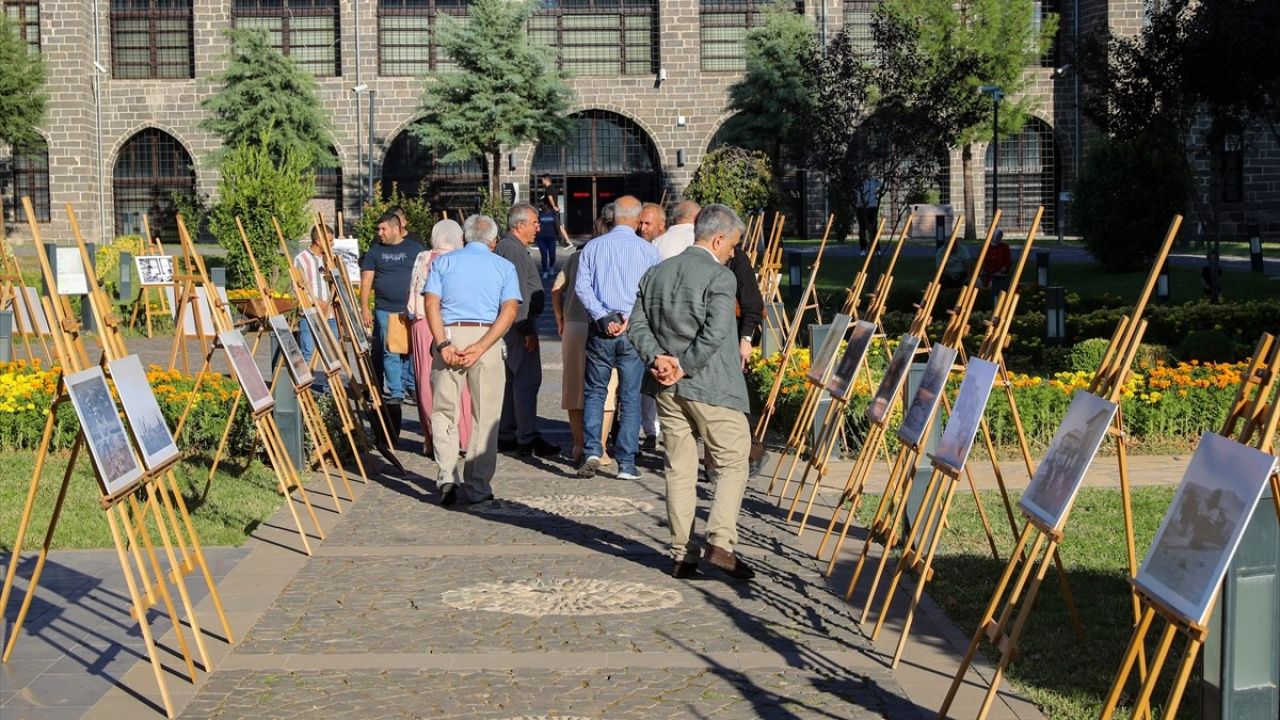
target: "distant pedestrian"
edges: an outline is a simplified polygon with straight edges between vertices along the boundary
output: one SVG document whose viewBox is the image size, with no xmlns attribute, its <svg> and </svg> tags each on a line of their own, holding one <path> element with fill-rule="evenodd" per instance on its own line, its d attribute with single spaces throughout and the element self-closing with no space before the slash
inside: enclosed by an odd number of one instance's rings
<svg viewBox="0 0 1280 720">
<path fill-rule="evenodd" d="M 414 397 L 415 383 L 408 353 L 387 350 L 387 344 L 393 323 L 405 323 L 403 316 L 415 259 L 424 250 L 419 243 L 406 239 L 404 227 L 399 217 L 390 211 L 379 218 L 377 228 L 378 240 L 361 259 L 360 305 L 365 325 L 373 327 L 372 358 L 375 372 L 382 387 L 382 395 L 394 441 L 400 435 L 403 400 Z M 375 301 L 373 311 L 368 307 L 371 293 Z M 407 339 L 407 326 L 403 326 Z"/>
<path fill-rule="evenodd" d="M 857 196 L 855 206 L 855 212 L 858 225 L 860 254 L 865 255 L 869 247 L 870 240 L 874 237 L 875 230 L 878 224 L 879 203 L 882 184 L 880 180 L 869 176 L 863 181 Z"/>
<path fill-rule="evenodd" d="M 541 262 L 541 273 L 544 278 L 549 277 L 554 270 L 559 242 L 559 214 L 546 198 L 540 205 L 537 217 L 538 227 L 536 235 L 536 241 L 540 252 Z"/>
</svg>

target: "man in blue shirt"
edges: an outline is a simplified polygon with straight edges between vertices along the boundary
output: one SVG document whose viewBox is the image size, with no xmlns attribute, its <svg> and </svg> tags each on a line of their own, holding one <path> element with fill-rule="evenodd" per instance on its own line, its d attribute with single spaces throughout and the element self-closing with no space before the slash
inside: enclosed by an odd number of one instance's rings
<svg viewBox="0 0 1280 720">
<path fill-rule="evenodd" d="M 639 479 L 635 458 L 639 445 L 640 393 L 645 367 L 625 333 L 642 277 L 647 270 L 663 260 L 659 251 L 636 233 L 642 209 L 641 201 L 631 196 L 623 196 L 614 203 L 614 226 L 610 231 L 591 241 L 582 250 L 574 289 L 589 316 L 584 389 L 584 460 L 576 472 L 583 477 L 594 477 L 604 450 L 601 440 L 604 408 L 611 372 L 618 370 L 617 400 L 619 431 L 614 443 L 619 479 Z"/>
<path fill-rule="evenodd" d="M 493 499 L 491 482 L 496 470 L 498 428 L 506 379 L 501 340 L 513 324 L 522 300 L 520 282 L 513 264 L 493 253 L 497 240 L 497 225 L 491 217 L 474 214 L 463 223 L 465 247 L 437 258 L 422 290 L 425 316 L 435 341 L 431 377 L 433 400 L 431 421 L 442 506 L 454 505 L 460 487 L 467 501 L 479 503 Z M 457 419 L 463 382 L 470 390 L 473 427 L 464 470 L 460 469 Z"/>
<path fill-rule="evenodd" d="M 372 363 L 382 385 L 382 396 L 387 409 L 393 438 L 399 438 L 401 419 L 401 403 L 406 397 L 414 399 L 416 388 L 410 354 L 387 351 L 386 344 L 391 322 L 401 322 L 415 259 L 423 250 L 422 246 L 406 237 L 406 231 L 399 217 L 392 213 L 386 213 L 379 219 L 377 230 L 379 242 L 370 247 L 361 259 L 360 305 L 365 326 L 373 325 Z M 375 299 L 373 313 L 368 309 L 371 292 Z"/>
</svg>

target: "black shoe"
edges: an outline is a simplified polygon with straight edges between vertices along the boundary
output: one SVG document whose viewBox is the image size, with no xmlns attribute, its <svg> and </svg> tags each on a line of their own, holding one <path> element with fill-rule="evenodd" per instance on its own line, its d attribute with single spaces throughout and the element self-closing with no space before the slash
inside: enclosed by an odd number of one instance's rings
<svg viewBox="0 0 1280 720">
<path fill-rule="evenodd" d="M 656 435 L 651 436 L 646 436 L 641 443 L 641 450 L 648 452 L 656 452 L 658 443 L 658 439 Z"/>
<path fill-rule="evenodd" d="M 441 491 L 441 497 L 440 506 L 447 507 L 454 505 L 457 501 L 457 490 L 454 483 L 450 482 L 442 485 L 440 489 Z"/>
<path fill-rule="evenodd" d="M 676 561 L 674 565 L 671 576 L 677 579 L 689 579 L 698 575 L 698 562 L 692 562 Z"/>
<path fill-rule="evenodd" d="M 402 405 L 396 400 L 388 401 L 387 408 L 387 413 L 389 421 L 389 428 L 393 441 L 398 442 L 400 437 L 402 428 L 403 410 Z"/>
<path fill-rule="evenodd" d="M 769 456 L 769 451 L 765 451 L 755 460 L 749 462 L 748 475 L 749 478 L 753 478 L 757 476 L 767 461 Z"/>
<path fill-rule="evenodd" d="M 541 458 L 557 457 L 561 452 L 561 448 L 553 444 L 538 436 L 532 442 L 518 445 L 517 450 L 518 455 L 525 457 L 534 456 Z"/>
<path fill-rule="evenodd" d="M 518 451 L 519 447 L 519 443 L 513 439 L 507 440 L 499 438 L 497 446 L 498 452 L 506 453 L 511 452 Z"/>
</svg>

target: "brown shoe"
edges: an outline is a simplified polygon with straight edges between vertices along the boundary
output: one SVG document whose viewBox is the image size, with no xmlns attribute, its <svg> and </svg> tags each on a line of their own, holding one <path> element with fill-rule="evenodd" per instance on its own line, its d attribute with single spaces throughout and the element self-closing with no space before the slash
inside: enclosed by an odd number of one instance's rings
<svg viewBox="0 0 1280 720">
<path fill-rule="evenodd" d="M 754 571 L 735 553 L 713 545 L 707 545 L 703 558 L 711 565 L 733 578 L 743 580 L 751 580 L 755 575 Z"/>
<path fill-rule="evenodd" d="M 675 579 L 689 579 L 697 575 L 698 569 L 698 562 L 675 561 L 671 575 Z"/>
</svg>

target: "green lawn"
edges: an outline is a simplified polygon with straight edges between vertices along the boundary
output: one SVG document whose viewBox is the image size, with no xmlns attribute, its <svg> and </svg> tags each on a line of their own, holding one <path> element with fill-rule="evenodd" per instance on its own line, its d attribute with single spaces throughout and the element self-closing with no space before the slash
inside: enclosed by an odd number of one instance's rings
<svg viewBox="0 0 1280 720">
<path fill-rule="evenodd" d="M 200 459 L 178 463 L 176 473 L 200 540 L 204 545 L 240 545 L 257 526 L 272 515 L 283 504 L 274 476 L 270 469 L 255 461 L 246 468 L 224 462 L 220 467 L 207 498 L 200 500 L 208 473 L 207 461 Z M 113 546 L 109 526 L 99 503 L 100 493 L 88 461 L 82 456 L 73 472 L 68 493 L 53 541 L 53 547 L 64 549 L 102 548 Z M 34 464 L 34 452 L 0 452 L 0 466 L 5 468 L 0 485 L 0 546 L 11 551 L 15 539 Z M 24 549 L 37 549 L 43 540 L 69 453 L 54 453 L 46 462 L 40 484 L 32 523 L 24 542 Z"/>
</svg>

